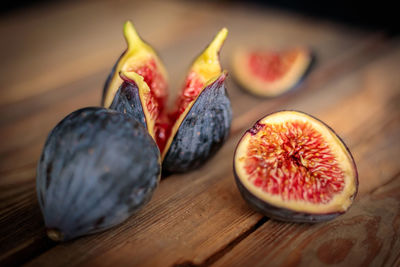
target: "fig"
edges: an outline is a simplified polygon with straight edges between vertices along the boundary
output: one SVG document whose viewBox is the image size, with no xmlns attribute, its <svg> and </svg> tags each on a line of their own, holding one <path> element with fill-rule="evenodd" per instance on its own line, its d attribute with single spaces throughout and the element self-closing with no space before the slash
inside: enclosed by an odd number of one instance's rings
<svg viewBox="0 0 400 267">
<path fill-rule="evenodd" d="M 55 241 L 64 241 L 80 236 L 104 230 L 116 225 L 122 222 L 141 208 L 149 201 L 159 181 L 161 172 L 160 153 L 154 141 L 141 123 L 116 111 L 102 108 L 91 107 L 78 110 L 68 115 L 52 130 L 47 139 L 38 164 L 36 184 L 39 203 L 44 219 L 48 236 Z"/>
<path fill-rule="evenodd" d="M 269 217 L 282 221 L 315 223 L 330 220 L 347 211 L 355 198 L 358 188 L 358 178 L 356 166 L 351 153 L 343 142 L 330 127 L 321 121 L 305 113 L 294 111 L 279 111 L 266 116 L 257 122 L 253 127 L 246 131 L 237 146 L 234 156 L 234 172 L 237 185 L 242 196 L 251 207 Z"/>
<path fill-rule="evenodd" d="M 275 97 L 297 87 L 300 83 L 310 71 L 315 59 L 313 54 L 310 49 L 303 47 L 297 47 L 279 51 L 275 51 L 271 49 L 246 49 L 242 48 L 235 51 L 232 62 L 232 66 L 235 80 L 240 84 L 242 88 L 255 95 L 265 97 Z"/>
<path fill-rule="evenodd" d="M 124 27 L 125 38 L 128 43 L 128 49 L 116 63 L 106 83 L 103 95 L 103 106 L 109 108 L 120 111 L 142 123 L 158 145 L 163 163 L 163 169 L 166 173 L 179 172 L 185 172 L 196 168 L 203 164 L 220 148 L 227 138 L 230 130 L 232 115 L 230 101 L 224 83 L 228 73 L 222 69 L 219 59 L 219 52 L 228 33 L 225 28 L 221 30 L 203 52 L 193 62 L 185 79 L 182 89 L 175 102 L 175 107 L 166 110 L 167 94 L 167 81 L 164 69 L 153 49 L 142 41 L 131 23 L 127 22 Z M 148 65 L 149 58 L 155 62 L 154 68 L 148 68 L 146 72 L 138 71 L 138 66 Z M 129 52 L 132 47 L 136 47 L 135 52 Z M 154 82 L 154 77 L 159 77 L 157 82 Z M 136 54 L 147 55 L 140 57 Z"/>
</svg>

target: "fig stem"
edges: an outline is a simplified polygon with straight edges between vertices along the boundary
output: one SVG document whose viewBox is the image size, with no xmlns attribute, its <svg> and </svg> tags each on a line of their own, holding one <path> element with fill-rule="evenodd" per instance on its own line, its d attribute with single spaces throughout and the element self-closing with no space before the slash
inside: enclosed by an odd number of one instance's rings
<svg viewBox="0 0 400 267">
<path fill-rule="evenodd" d="M 57 229 L 51 228 L 46 230 L 47 236 L 52 240 L 58 242 L 63 241 L 64 237 L 64 234 L 60 231 Z"/>
</svg>

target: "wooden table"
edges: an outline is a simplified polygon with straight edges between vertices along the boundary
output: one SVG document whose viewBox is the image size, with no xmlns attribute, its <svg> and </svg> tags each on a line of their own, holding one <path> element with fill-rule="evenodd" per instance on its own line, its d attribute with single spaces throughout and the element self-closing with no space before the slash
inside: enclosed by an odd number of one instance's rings
<svg viewBox="0 0 400 267">
<path fill-rule="evenodd" d="M 194 266 L 201 265 L 224 266 L 320 266 L 334 264 L 341 266 L 400 266 L 400 41 L 379 32 L 371 32 L 285 12 L 251 6 L 190 2 L 171 2 L 89 1 L 85 2 L 67 2 L 36 7 L 3 16 L 0 20 L 1 51 L 0 108 L 0 266 L 25 263 L 29 266 L 69 266 L 73 265 L 114 266 L 128 265 L 159 266 Z M 54 243 L 46 238 L 35 190 L 35 168 L 46 136 L 59 120 L 75 109 L 99 104 L 103 84 L 113 63 L 125 47 L 122 35 L 122 24 L 127 19 L 131 19 L 143 37 L 159 51 L 169 71 L 172 89 L 179 88 L 190 62 L 206 45 L 221 27 L 226 26 L 230 32 L 222 53 L 222 64 L 229 70 L 229 58 L 236 45 L 263 44 L 276 47 L 304 44 L 314 48 L 318 57 L 318 65 L 298 91 L 273 99 L 259 99 L 243 92 L 230 78 L 227 84 L 233 107 L 234 117 L 230 138 L 216 156 L 200 169 L 183 175 L 174 175 L 162 181 L 152 200 L 144 209 L 121 225 L 110 230 L 62 244 Z M 261 116 L 279 109 L 298 109 L 318 117 L 330 125 L 341 135 L 352 151 L 358 166 L 360 184 L 358 197 L 349 212 L 333 221 L 313 225 L 276 222 L 252 211 L 240 196 L 233 179 L 232 166 L 233 150 L 241 135 Z"/>
</svg>

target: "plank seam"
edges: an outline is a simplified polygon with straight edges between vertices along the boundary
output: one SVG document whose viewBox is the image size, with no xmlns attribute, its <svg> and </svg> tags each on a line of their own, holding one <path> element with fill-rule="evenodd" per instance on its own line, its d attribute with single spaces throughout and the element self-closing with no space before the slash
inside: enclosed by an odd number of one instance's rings
<svg viewBox="0 0 400 267">
<path fill-rule="evenodd" d="M 365 194 L 368 195 L 372 195 L 374 194 L 381 189 L 385 187 L 393 182 L 397 179 L 400 178 L 400 169 L 394 176 L 384 183 L 375 188 L 371 191 Z"/>
<path fill-rule="evenodd" d="M 204 267 L 212 265 L 214 263 L 224 256 L 225 254 L 229 252 L 237 245 L 260 227 L 270 219 L 267 217 L 262 217 L 259 221 L 247 230 L 235 238 L 230 242 L 226 245 L 214 253 L 206 259 L 201 263 L 200 264 L 196 264 L 191 261 L 187 261 L 179 263 L 179 262 L 172 265 L 172 266 L 177 267 Z"/>
</svg>

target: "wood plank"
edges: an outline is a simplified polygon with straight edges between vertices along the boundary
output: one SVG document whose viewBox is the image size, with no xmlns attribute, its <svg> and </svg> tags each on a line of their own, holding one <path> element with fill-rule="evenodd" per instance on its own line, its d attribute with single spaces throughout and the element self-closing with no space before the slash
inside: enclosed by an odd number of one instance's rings
<svg viewBox="0 0 400 267">
<path fill-rule="evenodd" d="M 212 266 L 264 266 L 268 265 L 275 266 L 326 266 L 334 264 L 338 266 L 398 266 L 400 262 L 400 243 L 399 239 L 400 223 L 400 175 L 397 175 L 387 184 L 374 191 L 357 202 L 348 213 L 330 222 L 313 225 L 284 223 L 271 220 L 264 224 L 229 252 Z"/>
<path fill-rule="evenodd" d="M 71 242 L 56 246 L 32 261 L 28 265 L 39 266 L 51 264 L 65 265 L 70 264 L 97 265 L 107 266 L 111 265 L 138 264 L 156 266 L 178 264 L 205 264 L 217 252 L 222 250 L 238 238 L 240 239 L 262 219 L 260 215 L 251 211 L 240 197 L 233 180 L 231 162 L 226 159 L 231 157 L 240 134 L 235 134 L 213 160 L 198 170 L 187 175 L 175 175 L 163 181 L 149 205 L 137 215 L 133 217 L 121 226 L 101 234 L 87 237 Z M 385 101 L 398 96 L 397 88 L 383 86 L 364 88 L 363 81 L 366 74 L 375 75 L 371 70 L 380 69 L 386 74 L 382 79 L 388 79 L 392 85 L 397 84 L 398 78 L 394 75 L 396 68 L 392 69 L 390 63 L 398 61 L 400 57 L 400 50 L 396 49 L 394 53 L 350 75 L 315 92 L 305 92 L 285 105 L 296 108 L 303 107 L 306 112 L 322 115 L 323 119 L 329 117 L 323 113 L 327 112 L 332 120 L 337 120 L 344 115 L 338 111 L 343 107 L 348 110 L 349 105 L 364 105 L 362 109 L 367 109 L 374 100 L 373 96 L 366 102 L 365 97 L 353 98 L 355 102 L 349 102 L 348 99 L 361 94 L 375 96 L 370 91 L 383 92 Z M 375 136 L 376 130 L 370 127 L 363 127 L 365 116 L 359 121 L 351 114 L 346 114 L 354 123 L 344 123 L 339 128 L 346 133 L 352 133 L 344 136 L 351 148 L 367 135 Z M 376 126 L 382 128 L 395 121 L 399 117 L 390 117 L 389 121 L 382 121 L 377 116 Z M 395 107 L 389 105 L 386 114 L 398 115 L 399 111 Z M 316 105 L 303 106 L 309 101 L 313 103 L 325 99 L 324 106 Z M 390 169 L 398 168 L 397 163 L 390 160 Z M 393 136 L 396 136 L 400 128 L 395 124 Z M 387 181 L 387 176 L 381 178 L 381 182 Z M 385 158 L 386 153 L 377 155 Z M 355 155 L 363 157 L 363 153 Z M 368 183 L 362 179 L 360 183 Z M 360 174 L 365 173 L 360 168 Z M 394 151 L 399 151 L 395 146 Z M 357 162 L 362 160 L 357 158 Z"/>
<path fill-rule="evenodd" d="M 155 5 L 138 6 L 124 1 L 122 6 L 108 2 L 95 3 L 90 2 L 79 5 L 53 6 L 48 9 L 20 15 L 20 19 L 0 19 L 0 31 L 7 39 L 0 46 L 10 54 L 0 54 L 3 59 L 0 98 L 0 140 L 7 140 L 0 145 L 0 225 L 4 234 L 0 236 L 0 264 L 21 263 L 55 246 L 44 237 L 44 229 L 34 191 L 35 167 L 41 148 L 49 130 L 66 114 L 77 108 L 98 103 L 102 84 L 109 68 L 124 46 L 119 29 L 124 19 L 132 17 L 140 32 L 162 53 L 171 76 L 171 88 L 179 88 L 183 75 L 191 59 L 211 38 L 220 27 L 227 26 L 230 30 L 230 36 L 222 54 L 224 66 L 229 66 L 229 56 L 237 44 L 268 43 L 273 46 L 303 43 L 315 47 L 321 63 L 300 92 L 274 100 L 261 100 L 244 93 L 229 81 L 229 87 L 235 116 L 232 136 L 221 152 L 204 167 L 187 175 L 173 176 L 162 182 L 152 201 L 144 210 L 124 224 L 108 232 L 60 245 L 36 260 L 33 264 L 51 263 L 53 257 L 60 258 L 59 264 L 92 263 L 94 257 L 106 252 L 113 259 L 121 251 L 120 261 L 131 264 L 135 261 L 152 264 L 182 263 L 188 261 L 198 263 L 204 262 L 217 251 L 251 231 L 262 218 L 248 209 L 238 197 L 232 178 L 230 160 L 234 147 L 242 131 L 261 115 L 278 107 L 299 106 L 308 99 L 315 99 L 319 92 L 321 97 L 332 97 L 332 106 L 344 96 L 334 94 L 338 87 L 325 87 L 326 83 L 337 79 L 346 73 L 352 73 L 380 53 L 382 42 L 380 36 L 341 27 L 324 22 L 319 23 L 305 18 L 271 10 L 258 11 L 237 6 L 204 5 L 193 3 L 183 5 L 179 2 L 159 2 Z M 150 251 L 159 250 L 166 262 L 154 258 Z M 306 111 L 315 112 L 323 108 L 310 106 Z M 22 44 L 32 44 L 30 51 L 23 50 Z M 360 124 L 344 126 L 345 131 Z M 20 78 L 20 73 L 24 73 L 24 79 Z M 151 12 L 152 20 L 147 19 Z M 134 256 L 131 250 L 137 249 Z M 349 84 L 358 84 L 357 80 Z"/>
<path fill-rule="evenodd" d="M 44 232 L 42 227 L 40 227 L 37 233 L 38 233 L 37 239 L 41 240 L 43 237 Z M 31 176 L 33 179 L 34 175 L 34 165 L 32 168 Z M 233 235 L 235 238 L 237 235 L 237 233 L 236 232 L 232 232 L 231 235 Z M 236 139 L 236 141 L 231 143 L 229 146 L 233 147 L 235 142 L 237 141 Z M 226 154 L 225 158 L 227 156 L 229 156 L 229 154 L 232 154 L 232 150 L 230 153 Z M 249 227 L 245 226 L 247 227 L 244 227 L 244 229 L 248 229 Z M 37 245 L 36 245 L 32 247 L 37 247 Z M 9 237 L 12 238 L 13 238 L 13 236 Z M 31 248 L 31 247 L 32 246 L 28 247 Z M 20 258 L 21 257 L 17 258 L 20 259 Z M 255 119 L 254 117 L 253 119 Z M 227 169 L 229 169 L 228 167 Z M 29 249 L 28 251 L 30 251 Z M 36 208 L 37 210 L 37 207 Z"/>
<path fill-rule="evenodd" d="M 40 149 L 49 130 L 64 116 L 70 111 L 79 107 L 98 104 L 101 90 L 95 89 L 101 87 L 102 81 L 101 77 L 106 75 L 106 70 L 98 74 L 90 75 L 77 81 L 57 87 L 52 94 L 44 94 L 31 98 L 27 102 L 21 101 L 5 106 L 0 113 L 2 118 L 7 117 L 8 124 L 4 125 L 0 134 L 2 140 L 8 140 L 0 146 L 0 171 L 7 171 L 20 168 L 27 164 L 34 164 L 39 155 Z M 314 38 L 309 32 L 304 35 L 317 44 L 322 39 L 328 41 L 320 43 L 328 49 L 319 48 L 322 52 L 320 66 L 322 70 L 315 73 L 319 82 L 327 80 L 327 73 L 340 75 L 340 71 L 335 73 L 334 69 L 341 69 L 346 72 L 344 66 L 348 66 L 352 62 L 363 62 L 357 54 L 361 51 L 373 53 L 370 48 L 360 47 L 359 43 L 376 44 L 378 40 L 355 39 L 354 36 L 360 37 L 359 33 L 355 34 L 351 31 L 343 37 L 333 26 L 316 27 L 309 29 L 316 34 Z M 268 104 L 268 103 L 245 94 L 234 85 L 230 84 L 234 114 L 239 114 L 249 106 L 259 103 Z M 288 17 L 279 18 L 278 22 L 271 23 L 271 19 L 266 20 L 260 14 L 247 20 L 243 18 L 228 21 L 234 29 L 245 23 L 246 28 L 261 22 L 271 24 L 277 27 L 279 22 L 287 21 Z M 300 30 L 311 26 L 311 22 L 299 23 L 297 19 L 291 18 L 292 23 L 282 29 L 283 34 L 276 36 L 275 40 L 288 39 L 293 42 L 290 38 L 294 29 Z M 172 55 L 172 58 L 177 58 L 179 54 L 183 52 L 189 54 L 198 49 L 187 49 L 183 47 L 195 47 L 202 40 L 197 38 L 193 41 L 189 41 L 172 49 L 167 49 L 167 55 Z M 346 51 L 353 51 L 349 54 L 343 53 L 348 61 L 338 62 L 325 69 L 330 59 L 345 47 L 351 45 Z M 235 43 L 239 42 L 240 32 L 232 36 Z M 201 13 L 210 13 L 212 17 L 222 18 L 215 13 L 203 11 Z M 231 15 L 227 11 L 225 19 L 236 16 Z M 206 30 L 202 30 L 200 36 L 204 39 Z M 25 129 L 29 129 L 31 134 L 27 135 Z M 234 98 L 240 98 L 242 101 L 234 101 Z M 68 100 L 71 96 L 75 100 Z M 26 156 L 20 152 L 27 152 Z M 362 59 L 367 58 L 363 54 Z"/>
</svg>

